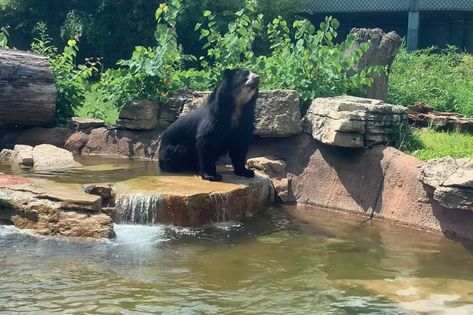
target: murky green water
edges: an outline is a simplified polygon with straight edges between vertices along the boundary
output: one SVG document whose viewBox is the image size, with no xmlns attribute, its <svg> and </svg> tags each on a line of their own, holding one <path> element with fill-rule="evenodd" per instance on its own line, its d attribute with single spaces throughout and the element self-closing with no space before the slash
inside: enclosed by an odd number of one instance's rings
<svg viewBox="0 0 473 315">
<path fill-rule="evenodd" d="M 419 314 L 473 314 L 473 255 L 458 243 L 435 236 L 379 223 L 367 223 L 349 216 L 329 214 L 321 211 L 308 223 L 295 219 L 279 208 L 240 224 L 228 224 L 195 231 L 181 230 L 164 226 L 138 226 L 120 225 L 116 227 L 117 238 L 111 241 L 97 242 L 35 237 L 6 226 L 0 227 L 0 314 L 41 314 L 62 313 L 91 314 L 141 314 L 145 313 L 184 314 Z"/>
<path fill-rule="evenodd" d="M 198 230 L 178 229 L 166 226 L 142 226 L 116 225 L 117 239 L 98 242 L 36 237 L 9 226 L 0 226 L 0 314 L 48 314 L 59 313 L 88 314 L 371 314 L 473 314 L 473 254 L 464 245 L 437 236 L 345 215 L 313 210 L 303 220 L 291 216 L 285 209 L 273 209 L 241 224 L 220 225 Z M 88 157 L 80 159 L 85 169 L 73 171 L 50 173 L 35 173 L 14 168 L 8 165 L 0 165 L 0 172 L 19 175 L 47 177 L 60 182 L 90 183 L 125 180 L 137 176 L 158 174 L 156 164 L 152 162 Z"/>
</svg>

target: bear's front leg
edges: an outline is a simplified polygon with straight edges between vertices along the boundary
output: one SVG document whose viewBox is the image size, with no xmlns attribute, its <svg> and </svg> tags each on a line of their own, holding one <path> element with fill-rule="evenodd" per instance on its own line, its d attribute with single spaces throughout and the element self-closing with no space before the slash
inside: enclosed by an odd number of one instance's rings
<svg viewBox="0 0 473 315">
<path fill-rule="evenodd" d="M 232 161 L 232 164 L 234 168 L 234 174 L 245 177 L 250 178 L 254 177 L 255 175 L 254 171 L 246 168 L 246 155 L 248 151 L 248 147 L 243 144 L 238 145 L 234 146 L 229 150 L 229 154 Z"/>
<path fill-rule="evenodd" d="M 200 148 L 198 154 L 199 152 L 199 156 L 200 174 L 202 179 L 210 181 L 222 181 L 222 176 L 216 173 L 216 165 L 217 159 L 211 150 L 206 149 L 204 148 Z"/>
</svg>

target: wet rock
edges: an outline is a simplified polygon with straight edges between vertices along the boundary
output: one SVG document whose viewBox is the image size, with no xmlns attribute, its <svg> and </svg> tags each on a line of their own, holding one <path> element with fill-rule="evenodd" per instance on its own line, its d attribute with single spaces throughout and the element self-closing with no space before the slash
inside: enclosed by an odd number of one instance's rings
<svg viewBox="0 0 473 315">
<path fill-rule="evenodd" d="M 123 182 L 115 183 L 117 221 L 145 224 L 161 223 L 192 227 L 226 221 L 239 220 L 252 215 L 270 206 L 274 200 L 274 191 L 270 180 L 265 176 L 259 175 L 251 179 L 247 179 L 223 172 L 223 182 L 218 183 L 203 181 L 199 176 L 189 175 L 166 175 L 143 177 L 139 177 Z"/>
<path fill-rule="evenodd" d="M 290 90 L 275 90 L 273 91 L 263 91 L 259 93 L 258 99 L 256 104 L 255 123 L 255 130 L 254 134 L 263 137 L 286 137 L 299 134 L 302 130 L 302 121 L 300 111 L 299 95 L 296 91 Z M 184 101 L 182 115 L 185 115 L 191 111 L 204 105 L 211 92 L 187 92 L 186 97 L 188 98 Z"/>
<path fill-rule="evenodd" d="M 248 167 L 259 171 L 264 173 L 272 178 L 280 178 L 285 177 L 286 173 L 286 163 L 282 160 L 269 157 L 258 157 L 256 158 L 252 158 L 247 160 Z"/>
<path fill-rule="evenodd" d="M 389 143 L 399 136 L 400 126 L 407 122 L 407 109 L 402 106 L 398 106 L 387 104 L 382 101 L 349 96 L 340 96 L 342 97 L 319 98 L 314 100 L 307 113 L 304 119 L 304 131 L 309 134 L 315 139 L 329 145 L 352 148 L 360 148 L 371 147 L 375 145 Z"/>
<path fill-rule="evenodd" d="M 115 194 L 112 187 L 112 184 L 91 184 L 83 186 L 83 191 L 86 193 L 94 195 L 100 196 L 102 200 L 102 206 L 106 206 L 110 205 L 113 201 Z"/>
<path fill-rule="evenodd" d="M 259 157 L 255 158 L 248 159 L 247 163 L 249 168 L 259 171 L 263 173 L 268 176 L 271 180 L 276 193 L 280 202 L 286 203 L 295 201 L 289 194 L 289 188 L 290 182 L 288 178 L 286 178 L 287 174 L 286 167 L 286 162 L 282 160 L 270 157 Z"/>
<path fill-rule="evenodd" d="M 426 185 L 430 186 L 434 189 L 433 196 L 441 205 L 447 208 L 452 209 L 473 210 L 473 160 L 469 159 L 454 159 L 450 157 L 446 157 L 429 161 L 422 167 L 421 172 L 418 178 Z"/>
<path fill-rule="evenodd" d="M 73 153 L 77 154 L 81 153 L 82 149 L 86 146 L 88 141 L 89 141 L 89 134 L 83 132 L 83 131 L 79 131 L 74 133 L 66 140 L 65 145 L 65 149 Z"/>
<path fill-rule="evenodd" d="M 121 130 L 102 128 L 98 128 L 92 130 L 86 139 L 81 139 L 80 142 L 76 142 L 78 147 L 82 146 L 83 140 L 87 144 L 81 148 L 81 154 L 88 155 L 103 155 L 112 156 L 135 157 L 151 159 L 157 159 L 157 151 L 159 143 L 160 130 L 144 131 Z M 74 144 L 71 140 L 70 145 Z"/>
<path fill-rule="evenodd" d="M 28 145 L 15 145 L 12 156 L 12 161 L 25 168 L 31 168 L 33 165 L 33 147 L 32 147 Z"/>
<path fill-rule="evenodd" d="M 76 162 L 73 157 L 72 153 L 64 149 L 59 148 L 48 144 L 39 145 L 33 148 L 33 155 L 34 169 L 42 171 L 47 170 L 57 170 L 77 167 L 81 167 L 80 163 Z"/>
<path fill-rule="evenodd" d="M 0 202 L 4 214 L 8 212 L 9 217 L 5 218 L 21 229 L 29 229 L 41 235 L 59 235 L 71 237 L 102 238 L 107 238 L 114 236 L 112 219 L 108 215 L 101 213 L 101 200 L 99 196 L 95 196 L 84 193 L 80 190 L 80 185 L 58 183 L 42 179 L 29 179 L 0 175 Z"/>
<path fill-rule="evenodd" d="M 103 120 L 99 119 L 84 117 L 73 117 L 70 123 L 70 127 L 75 130 L 78 131 L 90 130 L 90 129 L 103 127 L 105 126 L 105 122 Z"/>
<path fill-rule="evenodd" d="M 138 102 L 133 102 L 124 107 L 120 112 L 118 121 L 117 122 L 117 128 L 121 129 L 140 130 L 155 130 L 158 126 L 158 118 L 159 106 L 157 103 L 150 101 L 136 101 Z"/>
</svg>

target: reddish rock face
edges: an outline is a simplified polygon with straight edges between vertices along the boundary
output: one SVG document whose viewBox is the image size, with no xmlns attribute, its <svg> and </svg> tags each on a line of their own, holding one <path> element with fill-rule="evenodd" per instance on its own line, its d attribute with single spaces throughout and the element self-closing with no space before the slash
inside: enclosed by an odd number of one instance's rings
<svg viewBox="0 0 473 315">
<path fill-rule="evenodd" d="M 303 134 L 296 137 L 285 139 L 258 139 L 249 155 L 256 157 L 271 154 L 286 161 L 289 183 L 288 192 L 301 204 L 307 204 L 330 209 L 344 211 L 392 221 L 420 229 L 431 231 L 461 238 L 473 239 L 473 211 L 446 209 L 437 202 L 418 179 L 423 162 L 394 148 L 381 146 L 366 150 L 358 150 L 330 147 L 314 140 L 308 135 Z"/>
<path fill-rule="evenodd" d="M 3 186 L 9 186 L 18 185 L 29 184 L 33 181 L 24 178 L 14 177 L 13 177 L 6 175 L 0 174 L 0 185 Z"/>
</svg>

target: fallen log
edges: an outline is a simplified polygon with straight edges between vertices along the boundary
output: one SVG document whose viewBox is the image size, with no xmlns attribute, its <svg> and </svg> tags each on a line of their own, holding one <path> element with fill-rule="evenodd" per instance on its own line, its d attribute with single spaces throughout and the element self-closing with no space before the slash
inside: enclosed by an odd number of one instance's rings
<svg viewBox="0 0 473 315">
<path fill-rule="evenodd" d="M 24 51 L 0 49 L 0 124 L 33 125 L 50 125 L 53 120 L 56 108 L 56 89 L 53 77 L 52 68 L 48 58 Z"/>
</svg>

